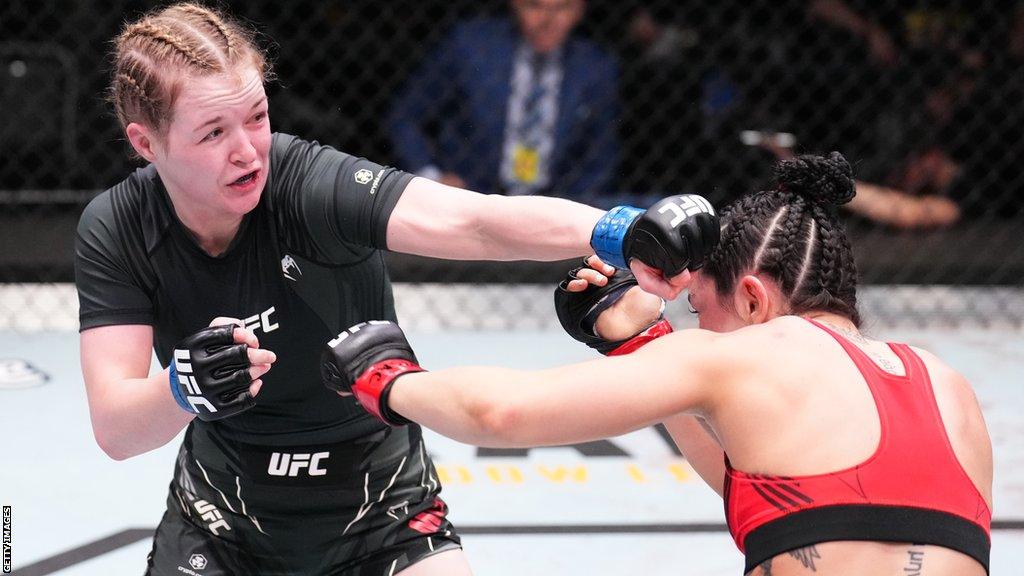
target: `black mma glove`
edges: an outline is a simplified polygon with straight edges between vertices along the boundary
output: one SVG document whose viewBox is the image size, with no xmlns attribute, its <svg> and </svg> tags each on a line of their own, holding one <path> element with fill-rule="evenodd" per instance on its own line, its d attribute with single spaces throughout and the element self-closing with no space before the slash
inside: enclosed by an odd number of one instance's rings
<svg viewBox="0 0 1024 576">
<path fill-rule="evenodd" d="M 170 368 L 170 386 L 172 394 L 181 408 L 198 416 L 202 421 L 213 421 L 235 415 L 252 407 L 257 402 L 248 389 L 251 382 L 250 363 L 246 344 L 235 344 L 233 336 L 235 325 L 225 325 L 205 328 L 183 339 L 175 347 Z"/>
<path fill-rule="evenodd" d="M 388 395 L 394 380 L 405 373 L 425 371 L 420 366 L 403 332 L 398 325 L 389 321 L 370 321 L 353 326 L 328 343 L 321 357 L 321 375 L 327 387 L 337 392 L 352 394 L 363 408 L 387 424 L 397 426 L 408 424 L 409 420 L 390 410 L 387 405 Z"/>
<path fill-rule="evenodd" d="M 697 195 L 681 195 L 663 199 L 645 211 L 631 206 L 618 206 L 607 212 L 598 222 L 592 234 L 591 245 L 603 261 L 617 268 L 627 268 L 632 257 L 660 271 L 667 277 L 673 277 L 685 269 L 696 270 L 700 268 L 718 243 L 720 230 L 718 219 L 712 206 L 705 198 Z"/>
<path fill-rule="evenodd" d="M 661 316 L 650 325 L 631 338 L 617 341 L 607 341 L 596 334 L 595 326 L 599 315 L 605 310 L 613 305 L 632 287 L 637 285 L 637 281 L 629 271 L 617 268 L 613 276 L 609 277 L 605 286 L 590 284 L 581 292 L 572 292 L 567 289 L 569 282 L 577 278 L 577 273 L 584 268 L 579 267 L 570 271 L 567 277 L 555 288 L 554 297 L 556 313 L 563 328 L 570 336 L 605 355 L 612 356 L 630 353 L 653 339 L 672 332 L 672 326 Z"/>
</svg>

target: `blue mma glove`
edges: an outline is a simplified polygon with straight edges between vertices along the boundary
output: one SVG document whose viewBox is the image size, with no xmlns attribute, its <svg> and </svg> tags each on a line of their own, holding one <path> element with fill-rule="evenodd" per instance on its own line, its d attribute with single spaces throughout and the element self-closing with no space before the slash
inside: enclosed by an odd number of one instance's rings
<svg viewBox="0 0 1024 576">
<path fill-rule="evenodd" d="M 645 211 L 635 207 L 619 206 L 608 211 L 597 223 L 592 233 L 591 246 L 603 261 L 617 268 L 628 269 L 630 260 L 634 258 L 660 271 L 667 277 L 676 276 L 685 269 L 698 270 L 718 244 L 720 228 L 717 216 L 709 201 L 699 195 L 681 195 L 663 199 Z"/>
</svg>

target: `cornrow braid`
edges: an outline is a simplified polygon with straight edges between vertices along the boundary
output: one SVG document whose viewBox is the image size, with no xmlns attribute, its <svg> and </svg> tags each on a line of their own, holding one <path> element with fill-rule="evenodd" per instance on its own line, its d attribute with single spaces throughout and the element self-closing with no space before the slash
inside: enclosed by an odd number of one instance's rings
<svg viewBox="0 0 1024 576">
<path fill-rule="evenodd" d="M 767 193 L 760 193 L 742 197 L 722 211 L 721 220 L 724 223 L 719 244 L 706 265 L 705 273 L 709 273 L 718 280 L 716 284 L 720 294 L 730 293 L 737 279 L 752 263 L 756 248 L 764 239 L 766 228 L 777 211 L 773 203 L 765 201 Z"/>
<path fill-rule="evenodd" d="M 782 281 L 782 289 L 785 294 L 792 294 L 796 287 L 796 283 L 802 261 L 797 256 L 802 253 L 806 234 L 805 230 L 809 217 L 806 201 L 801 197 L 783 191 L 780 200 L 789 208 L 786 217 L 778 229 L 774 243 L 778 248 L 772 252 L 773 262 L 761 264 L 758 268 L 762 269 L 773 268 L 779 270 L 779 276 Z"/>
<path fill-rule="evenodd" d="M 126 24 L 116 41 L 112 59 L 114 64 L 108 96 L 118 114 L 123 129 L 131 122 L 142 122 L 160 133 L 171 120 L 174 104 L 185 76 L 208 76 L 254 67 L 264 82 L 271 76 L 266 56 L 256 44 L 253 33 L 229 17 L 195 3 L 179 3 L 147 14 L 134 22 Z"/>
<path fill-rule="evenodd" d="M 756 272 L 776 280 L 791 313 L 798 314 L 814 311 L 830 311 L 849 318 L 858 326 L 860 322 L 856 298 L 857 272 L 850 243 L 835 212 L 835 207 L 852 199 L 855 191 L 851 168 L 841 154 L 833 153 L 827 157 L 809 155 L 781 162 L 775 170 L 780 183 L 777 188 L 744 196 L 722 211 L 723 226 L 720 243 L 701 272 L 712 278 L 719 296 L 730 295 L 743 275 Z"/>
<path fill-rule="evenodd" d="M 805 246 L 803 259 L 791 293 L 796 294 L 800 292 L 810 268 L 811 261 L 816 247 L 817 227 L 815 218 L 810 218 L 807 235 L 805 239 Z"/>
<path fill-rule="evenodd" d="M 189 3 L 176 5 L 177 10 L 189 14 L 202 18 L 209 24 L 218 31 L 224 40 L 227 58 L 230 62 L 233 56 L 232 52 L 235 50 L 235 40 L 234 36 L 219 16 L 204 7 Z"/>
<path fill-rule="evenodd" d="M 115 76 L 111 88 L 111 96 L 119 119 L 124 124 L 128 124 L 130 118 L 140 118 L 150 125 L 159 125 L 162 114 L 162 104 L 156 96 L 162 92 L 159 75 L 155 73 L 155 67 L 146 54 L 134 48 L 123 53 L 117 63 Z"/>
<path fill-rule="evenodd" d="M 129 88 L 137 94 L 138 98 L 144 102 L 147 106 L 151 107 L 155 106 L 155 102 L 148 94 L 144 87 L 139 84 L 132 76 L 126 73 L 119 73 L 116 77 L 117 86 L 123 89 L 125 87 Z"/>
<path fill-rule="evenodd" d="M 807 294 L 806 302 L 800 305 L 801 312 L 824 307 L 841 312 L 859 325 L 860 319 L 856 306 L 856 287 L 857 273 L 854 260 L 849 256 L 852 252 L 852 248 L 841 224 L 824 209 L 820 207 L 815 219 L 819 221 L 820 250 L 818 279 L 821 283 L 821 288 L 818 294 Z"/>
<path fill-rule="evenodd" d="M 207 70 L 214 69 L 215 65 L 200 56 L 185 40 L 166 29 L 154 23 L 144 22 L 131 26 L 126 32 L 126 37 L 129 39 L 135 36 L 147 37 L 170 46 L 183 56 L 189 64 Z"/>
<path fill-rule="evenodd" d="M 753 257 L 752 264 L 752 268 L 761 268 L 765 259 L 765 254 L 769 249 L 777 229 L 782 218 L 788 214 L 789 210 L 787 206 L 780 206 L 775 212 L 767 227 L 761 235 L 762 239 Z"/>
</svg>

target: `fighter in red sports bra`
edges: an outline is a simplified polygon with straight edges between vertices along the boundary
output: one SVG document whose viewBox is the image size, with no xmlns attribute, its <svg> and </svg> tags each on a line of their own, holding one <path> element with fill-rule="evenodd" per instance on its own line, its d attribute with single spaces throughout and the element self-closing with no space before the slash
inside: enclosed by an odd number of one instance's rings
<svg viewBox="0 0 1024 576">
<path fill-rule="evenodd" d="M 927 369 L 921 359 L 906 344 L 888 344 L 905 366 L 905 375 L 894 375 L 879 368 L 861 349 L 819 322 L 809 321 L 831 335 L 854 361 L 871 391 L 880 418 L 881 436 L 876 452 L 862 463 L 836 472 L 796 477 L 749 474 L 732 468 L 727 457 L 724 496 L 727 523 L 738 547 L 745 553 L 747 573 L 768 559 L 786 551 L 826 541 L 853 540 L 908 542 L 938 545 L 956 550 L 975 558 L 988 570 L 991 514 L 988 505 L 958 461 L 951 446 L 938 410 Z"/>
<path fill-rule="evenodd" d="M 779 187 L 741 197 L 722 214 L 721 243 L 706 261 L 692 264 L 688 297 L 701 329 L 672 332 L 658 322 L 663 302 L 629 285 L 628 272 L 617 272 L 592 257 L 557 288 L 555 299 L 560 322 L 572 337 L 614 357 L 541 370 L 476 367 L 429 372 L 411 369 L 410 347 L 396 326 L 369 326 L 328 353 L 333 358 L 376 358 L 377 365 L 344 371 L 362 390 L 371 411 L 413 421 L 467 444 L 512 447 L 565 444 L 620 434 L 662 421 L 695 471 L 725 498 L 729 528 L 746 557 L 746 571 L 759 576 L 828 575 L 980 576 L 988 571 L 992 470 L 991 443 L 980 407 L 966 378 L 937 358 L 901 345 L 857 338 L 858 348 L 817 321 L 856 339 L 861 323 L 856 294 L 857 272 L 851 247 L 834 209 L 856 193 L 849 164 L 837 152 L 828 157 L 804 156 L 778 164 Z M 885 374 L 872 361 L 903 363 L 904 376 Z M 741 468 L 775 475 L 755 475 L 730 468 L 723 451 Z M 405 358 L 404 371 L 384 369 Z M 804 473 L 840 469 L 832 474 Z"/>
</svg>

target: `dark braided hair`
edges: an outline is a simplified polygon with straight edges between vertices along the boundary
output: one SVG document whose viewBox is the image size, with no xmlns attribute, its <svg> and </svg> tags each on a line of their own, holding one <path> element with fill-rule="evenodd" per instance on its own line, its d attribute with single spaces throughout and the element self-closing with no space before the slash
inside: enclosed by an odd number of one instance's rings
<svg viewBox="0 0 1024 576">
<path fill-rule="evenodd" d="M 775 170 L 778 186 L 772 190 L 758 192 L 742 197 L 723 210 L 721 242 L 701 272 L 714 280 L 719 296 L 730 295 L 743 274 L 758 272 L 775 280 L 788 303 L 789 313 L 798 314 L 814 311 L 832 312 L 848 318 L 858 327 L 861 321 L 856 302 L 857 272 L 850 243 L 836 213 L 837 207 L 850 201 L 856 195 L 851 166 L 839 152 L 832 152 L 829 156 L 805 155 L 777 163 Z"/>
</svg>

